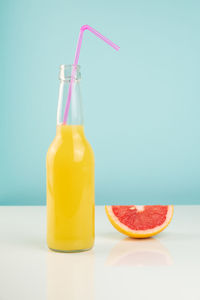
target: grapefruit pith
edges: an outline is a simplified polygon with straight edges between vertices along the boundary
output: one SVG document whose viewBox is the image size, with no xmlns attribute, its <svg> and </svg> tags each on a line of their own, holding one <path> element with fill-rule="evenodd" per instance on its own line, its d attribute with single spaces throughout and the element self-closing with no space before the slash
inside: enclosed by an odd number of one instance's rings
<svg viewBox="0 0 200 300">
<path fill-rule="evenodd" d="M 128 206 L 106 206 L 105 209 L 108 217 L 112 225 L 120 232 L 128 236 L 136 238 L 145 238 L 150 237 L 157 234 L 165 229 L 169 224 L 172 218 L 174 209 L 172 205 L 164 206 L 166 205 L 151 205 L 143 206 L 132 205 Z"/>
</svg>

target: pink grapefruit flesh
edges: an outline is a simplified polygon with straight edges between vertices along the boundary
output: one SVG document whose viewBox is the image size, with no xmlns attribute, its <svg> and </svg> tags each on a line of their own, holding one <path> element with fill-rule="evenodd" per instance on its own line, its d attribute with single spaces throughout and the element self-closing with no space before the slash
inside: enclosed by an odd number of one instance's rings
<svg viewBox="0 0 200 300">
<path fill-rule="evenodd" d="M 166 206 L 162 205 L 151 205 L 143 206 L 132 205 L 128 206 L 107 206 L 105 207 L 107 215 L 111 223 L 117 230 L 126 235 L 131 237 L 140 238 L 150 237 L 164 230 L 169 224 L 172 218 L 173 214 L 173 206 L 171 205 Z"/>
</svg>

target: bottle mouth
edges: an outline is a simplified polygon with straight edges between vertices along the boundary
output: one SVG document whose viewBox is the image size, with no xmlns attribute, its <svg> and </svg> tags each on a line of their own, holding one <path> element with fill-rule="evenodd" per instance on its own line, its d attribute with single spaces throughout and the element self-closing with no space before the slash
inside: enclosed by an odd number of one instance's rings
<svg viewBox="0 0 200 300">
<path fill-rule="evenodd" d="M 70 81 L 72 77 L 72 72 L 73 70 L 73 75 L 75 79 L 75 80 L 79 80 L 81 77 L 80 69 L 80 65 L 68 64 L 63 64 L 59 66 L 61 67 L 60 68 L 59 79 L 62 80 Z"/>
<path fill-rule="evenodd" d="M 68 64 L 61 64 L 60 67 L 60 69 L 68 69 L 73 67 L 77 67 L 75 68 L 80 69 L 80 65 Z"/>
</svg>

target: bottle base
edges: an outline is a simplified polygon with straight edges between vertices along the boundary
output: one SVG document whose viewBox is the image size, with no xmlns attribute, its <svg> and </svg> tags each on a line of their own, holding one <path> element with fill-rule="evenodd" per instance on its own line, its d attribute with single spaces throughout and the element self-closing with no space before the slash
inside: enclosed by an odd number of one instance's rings
<svg viewBox="0 0 200 300">
<path fill-rule="evenodd" d="M 88 251 L 92 249 L 93 247 L 88 248 L 84 249 L 72 250 L 63 250 L 55 249 L 48 247 L 51 251 L 55 252 L 66 253 L 76 253 Z"/>
</svg>

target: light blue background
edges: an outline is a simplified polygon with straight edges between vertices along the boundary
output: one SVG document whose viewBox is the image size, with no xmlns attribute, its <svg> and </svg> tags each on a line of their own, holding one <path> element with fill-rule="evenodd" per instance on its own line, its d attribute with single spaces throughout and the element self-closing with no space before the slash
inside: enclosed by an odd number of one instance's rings
<svg viewBox="0 0 200 300">
<path fill-rule="evenodd" d="M 45 204 L 45 158 L 48 147 L 55 135 L 58 91 L 58 69 L 60 64 L 73 62 L 80 25 L 89 24 L 121 46 L 119 54 L 88 32 L 85 32 L 80 59 L 82 70 L 82 93 L 83 97 L 86 135 L 93 147 L 96 159 L 96 204 L 166 204 L 170 203 L 183 204 L 200 204 L 200 91 L 199 87 L 200 69 L 200 20 L 199 16 L 200 2 L 192 0 L 184 1 L 171 0 L 165 1 L 112 1 L 20 0 L 16 1 L 6 0 L 0 2 L 1 58 L 1 75 L 0 136 L 1 140 L 0 153 L 0 204 L 11 205 L 28 205 Z"/>
</svg>

